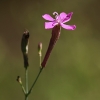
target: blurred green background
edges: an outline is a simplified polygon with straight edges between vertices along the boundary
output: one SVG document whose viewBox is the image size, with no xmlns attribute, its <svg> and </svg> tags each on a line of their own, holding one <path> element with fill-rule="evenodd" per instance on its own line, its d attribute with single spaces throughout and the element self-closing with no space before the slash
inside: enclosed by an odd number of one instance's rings
<svg viewBox="0 0 100 100">
<path fill-rule="evenodd" d="M 49 41 L 51 34 L 51 30 L 44 30 L 44 24 L 45 20 L 41 16 L 46 13 L 49 13 L 51 16 L 54 11 L 56 11 L 59 13 L 64 11 L 65 13 L 74 12 L 72 19 L 68 24 L 75 24 L 77 27 L 75 31 L 70 31 L 62 29 L 61 35 L 59 40 L 55 46 L 49 59 L 46 67 L 43 71 L 30 96 L 29 95 L 29 100 L 86 100 L 100 100 L 100 25 L 99 27 L 100 21 L 100 7 L 99 0 L 43 0 L 0 0 L 0 100 L 24 100 L 24 96 L 21 89 L 20 85 L 16 82 L 16 78 L 19 74 L 21 76 L 24 84 L 25 76 L 24 78 L 25 71 L 23 65 L 23 59 L 22 54 L 20 48 L 21 38 L 25 28 L 29 30 L 30 32 L 29 56 L 29 86 L 31 85 L 37 74 L 39 70 L 39 59 L 37 51 L 37 46 L 38 42 L 43 42 L 43 57 L 44 57 Z"/>
</svg>

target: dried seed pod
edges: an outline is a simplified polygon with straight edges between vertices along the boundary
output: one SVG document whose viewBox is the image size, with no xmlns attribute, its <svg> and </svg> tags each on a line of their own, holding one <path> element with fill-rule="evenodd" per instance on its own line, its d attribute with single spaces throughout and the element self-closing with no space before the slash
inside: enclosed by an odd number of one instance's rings
<svg viewBox="0 0 100 100">
<path fill-rule="evenodd" d="M 23 54 L 24 64 L 24 66 L 27 70 L 28 65 L 29 67 L 28 58 L 28 53 L 29 39 L 29 35 L 30 37 L 29 32 L 28 30 L 25 30 L 22 36 L 21 45 L 21 50 Z"/>
</svg>

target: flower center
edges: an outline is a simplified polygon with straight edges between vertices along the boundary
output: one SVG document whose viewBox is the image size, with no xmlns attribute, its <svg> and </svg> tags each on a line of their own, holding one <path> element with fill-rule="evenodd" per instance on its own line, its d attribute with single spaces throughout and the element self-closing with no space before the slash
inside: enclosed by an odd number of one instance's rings
<svg viewBox="0 0 100 100">
<path fill-rule="evenodd" d="M 57 24 L 61 23 L 61 19 L 58 13 L 57 12 L 53 12 L 53 15 L 55 15 L 56 22 Z"/>
</svg>

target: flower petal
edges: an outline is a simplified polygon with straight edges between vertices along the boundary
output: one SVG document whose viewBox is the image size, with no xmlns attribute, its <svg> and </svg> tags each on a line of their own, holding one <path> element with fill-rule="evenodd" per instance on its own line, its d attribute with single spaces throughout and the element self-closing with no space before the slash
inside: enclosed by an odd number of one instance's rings
<svg viewBox="0 0 100 100">
<path fill-rule="evenodd" d="M 66 18 L 61 21 L 64 23 L 65 23 L 71 20 L 71 19 L 73 12 L 71 12 L 67 14 Z"/>
<path fill-rule="evenodd" d="M 49 14 L 45 14 L 41 16 L 46 20 L 50 21 L 54 21 L 54 20 Z"/>
<path fill-rule="evenodd" d="M 50 29 L 54 27 L 54 24 L 53 26 L 54 22 L 45 22 L 45 29 Z"/>
<path fill-rule="evenodd" d="M 60 16 L 61 20 L 65 19 L 67 15 L 65 12 L 62 12 L 61 14 L 60 12 Z"/>
<path fill-rule="evenodd" d="M 76 25 L 67 25 L 62 23 L 61 25 L 64 29 L 71 30 L 75 30 L 76 29 Z"/>
</svg>

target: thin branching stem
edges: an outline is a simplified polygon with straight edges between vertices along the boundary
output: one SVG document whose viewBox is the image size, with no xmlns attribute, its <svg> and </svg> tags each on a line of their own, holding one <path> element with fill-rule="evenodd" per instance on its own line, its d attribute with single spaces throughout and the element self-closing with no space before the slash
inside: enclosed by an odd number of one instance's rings
<svg viewBox="0 0 100 100">
<path fill-rule="evenodd" d="M 26 91 L 25 100 L 28 100 L 28 94 L 27 96 L 28 92 L 28 69 L 26 67 L 25 72 L 25 79 L 26 87 Z"/>
<path fill-rule="evenodd" d="M 28 93 L 28 96 L 30 94 L 33 88 L 39 77 L 43 69 L 44 68 L 40 68 L 40 70 L 37 76 L 30 89 Z"/>
<path fill-rule="evenodd" d="M 41 66 L 41 55 L 39 58 L 40 62 L 39 61 L 40 64 L 40 68 Z"/>
<path fill-rule="evenodd" d="M 24 84 L 20 84 L 22 88 L 23 93 L 26 94 L 26 91 L 23 85 Z"/>
</svg>

